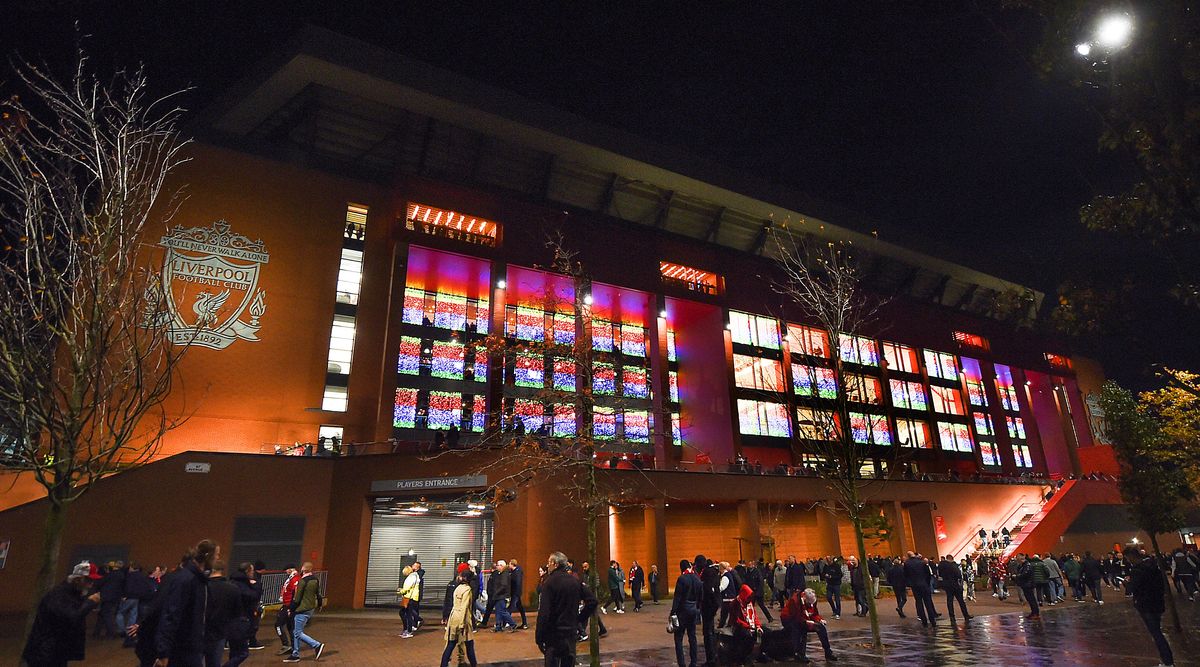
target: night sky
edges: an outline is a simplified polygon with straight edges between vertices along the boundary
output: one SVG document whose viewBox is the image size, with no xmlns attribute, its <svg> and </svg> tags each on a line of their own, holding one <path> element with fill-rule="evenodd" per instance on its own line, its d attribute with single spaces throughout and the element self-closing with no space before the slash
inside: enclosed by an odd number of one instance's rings
<svg viewBox="0 0 1200 667">
<path fill-rule="evenodd" d="M 1077 208 L 1095 194 L 1121 185 L 1122 159 L 1096 150 L 1097 127 L 1086 108 L 1084 93 L 1038 77 L 1026 58 L 1036 37 L 1031 17 L 997 10 L 991 2 L 875 3 L 868 9 L 844 3 L 757 3 L 730 12 L 698 8 L 691 3 L 648 8 L 637 4 L 548 3 L 536 12 L 489 4 L 378 3 L 368 10 L 345 7 L 339 2 L 237 3 L 28 2 L 21 0 L 0 21 L 5 50 L 64 64 L 71 57 L 76 17 L 100 66 L 145 62 L 153 83 L 164 89 L 193 84 L 187 105 L 197 110 L 307 22 L 344 33 L 622 129 L 789 185 L 862 213 L 865 221 L 847 225 L 880 232 L 881 237 L 1051 293 L 1075 267 L 1116 261 L 1115 246 L 1086 233 L 1078 223 Z M 1182 340 L 1173 354 L 1186 364 L 1196 356 Z"/>
</svg>

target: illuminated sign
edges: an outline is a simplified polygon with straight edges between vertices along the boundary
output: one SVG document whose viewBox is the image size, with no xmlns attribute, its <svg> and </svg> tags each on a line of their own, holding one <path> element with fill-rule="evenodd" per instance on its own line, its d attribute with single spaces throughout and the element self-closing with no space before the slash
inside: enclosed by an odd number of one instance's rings
<svg viewBox="0 0 1200 667">
<path fill-rule="evenodd" d="M 469 475 L 464 476 L 372 481 L 370 488 L 371 492 L 416 491 L 483 487 L 487 487 L 487 477 L 483 475 Z"/>
</svg>

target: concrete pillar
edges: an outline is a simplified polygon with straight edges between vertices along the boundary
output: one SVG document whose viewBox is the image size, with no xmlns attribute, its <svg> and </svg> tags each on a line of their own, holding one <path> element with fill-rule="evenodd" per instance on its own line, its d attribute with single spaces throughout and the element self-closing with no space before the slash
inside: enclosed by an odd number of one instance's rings
<svg viewBox="0 0 1200 667">
<path fill-rule="evenodd" d="M 738 518 L 739 558 L 747 560 L 757 560 L 761 555 L 761 538 L 758 513 L 758 504 L 756 499 L 741 500 L 738 505 Z"/>
<path fill-rule="evenodd" d="M 650 565 L 657 565 L 660 579 L 660 594 L 665 592 L 664 586 L 669 584 L 669 568 L 667 563 L 665 502 L 660 499 L 652 502 L 644 508 L 644 524 L 646 551 L 646 559 L 643 566 L 647 575 L 647 587 Z"/>
<path fill-rule="evenodd" d="M 934 520 L 934 510 L 931 502 L 922 502 L 908 505 L 906 509 L 908 511 L 913 532 L 915 550 L 931 559 L 939 558 L 938 545 Z"/>
<path fill-rule="evenodd" d="M 900 501 L 893 501 L 889 503 L 884 503 L 882 508 L 892 528 L 889 538 L 889 545 L 892 555 L 902 555 L 911 549 L 905 528 L 904 508 Z"/>
<path fill-rule="evenodd" d="M 820 555 L 842 555 L 842 550 L 837 518 L 833 513 L 818 508 L 817 513 L 817 523 L 820 539 Z"/>
</svg>

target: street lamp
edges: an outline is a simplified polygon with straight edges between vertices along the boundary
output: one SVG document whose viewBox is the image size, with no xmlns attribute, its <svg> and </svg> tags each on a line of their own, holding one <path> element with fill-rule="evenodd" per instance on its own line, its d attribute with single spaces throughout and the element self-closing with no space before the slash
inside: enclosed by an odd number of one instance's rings
<svg viewBox="0 0 1200 667">
<path fill-rule="evenodd" d="M 1101 47 L 1107 52 L 1111 52 L 1121 49 L 1128 45 L 1134 27 L 1132 18 L 1127 14 L 1114 14 L 1103 17 L 1097 25 L 1093 35 L 1093 39 L 1079 43 L 1075 47 L 1076 53 L 1082 57 L 1088 57 L 1092 54 L 1094 47 Z"/>
</svg>

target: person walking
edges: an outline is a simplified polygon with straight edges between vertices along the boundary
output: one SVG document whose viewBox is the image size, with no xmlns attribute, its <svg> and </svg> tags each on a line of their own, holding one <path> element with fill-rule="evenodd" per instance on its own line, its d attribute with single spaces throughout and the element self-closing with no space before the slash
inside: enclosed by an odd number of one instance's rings
<svg viewBox="0 0 1200 667">
<path fill-rule="evenodd" d="M 868 584 L 866 580 L 866 568 L 859 564 L 856 556 L 850 556 L 847 562 L 847 569 L 852 590 L 855 601 L 855 617 L 864 617 L 868 615 L 868 604 L 866 598 L 867 593 L 866 588 Z"/>
<path fill-rule="evenodd" d="M 969 555 L 964 557 L 960 563 L 960 568 L 963 576 L 966 599 L 975 603 L 975 592 L 977 571 L 976 561 Z"/>
<path fill-rule="evenodd" d="M 544 667 L 575 667 L 576 641 L 580 623 L 588 618 L 596 609 L 597 601 L 590 589 L 567 571 L 567 557 L 560 552 L 554 552 L 549 555 L 547 563 L 548 574 L 543 582 L 535 631 L 535 642 L 544 656 Z"/>
<path fill-rule="evenodd" d="M 29 667 L 65 667 L 68 661 L 81 661 L 85 659 L 86 641 L 86 623 L 88 615 L 103 602 L 100 592 L 91 592 L 90 563 L 84 560 L 75 566 L 65 580 L 54 587 L 43 596 L 37 607 L 32 628 L 22 651 L 21 657 Z"/>
<path fill-rule="evenodd" d="M 284 655 L 290 653 L 293 645 L 293 620 L 291 614 L 291 605 L 297 585 L 300 579 L 300 572 L 292 565 L 288 565 L 285 571 L 287 575 L 282 585 L 279 600 L 280 605 L 276 615 L 275 626 L 276 633 L 281 643 L 281 648 L 277 655 Z"/>
<path fill-rule="evenodd" d="M 227 632 L 230 657 L 225 667 L 237 667 L 247 658 L 256 638 L 257 620 L 259 613 L 262 591 L 258 581 L 256 567 L 251 562 L 243 562 L 229 580 L 237 587 L 239 595 L 238 615 Z"/>
<path fill-rule="evenodd" d="M 642 596 L 642 590 L 645 584 L 645 574 L 638 562 L 635 559 L 632 563 L 628 573 L 628 579 L 634 603 L 634 612 L 640 612 L 643 605 Z"/>
<path fill-rule="evenodd" d="M 519 613 L 522 622 L 517 627 L 522 630 L 528 629 L 526 612 L 523 601 L 524 579 L 524 570 L 515 558 L 508 562 L 508 568 L 511 573 L 511 598 L 509 608 L 509 614 Z"/>
<path fill-rule="evenodd" d="M 772 571 L 772 583 L 774 598 L 774 602 L 777 603 L 781 610 L 786 602 L 789 598 L 786 587 L 787 569 L 782 560 L 776 560 L 774 569 Z"/>
<path fill-rule="evenodd" d="M 1038 554 L 1033 554 L 1031 561 L 1034 588 L 1038 599 L 1039 603 L 1055 604 L 1053 596 L 1050 587 L 1050 569 Z"/>
<path fill-rule="evenodd" d="M 304 630 L 310 621 L 313 614 L 321 606 L 320 583 L 313 572 L 313 563 L 305 562 L 301 568 L 301 577 L 297 584 L 291 607 L 293 620 L 293 640 L 292 653 L 282 661 L 289 663 L 299 662 L 302 644 L 314 649 L 314 661 L 319 661 L 327 645 L 305 634 Z"/>
<path fill-rule="evenodd" d="M 1080 557 L 1076 554 L 1070 554 L 1062 567 L 1063 573 L 1066 580 L 1071 589 L 1072 594 L 1075 601 L 1079 602 L 1083 601 L 1084 593 L 1084 588 L 1082 580 L 1082 565 Z"/>
<path fill-rule="evenodd" d="M 936 612 L 934 608 L 928 575 L 928 567 L 923 558 L 909 550 L 903 569 L 905 579 L 913 594 L 917 615 L 923 626 L 936 625 Z"/>
<path fill-rule="evenodd" d="M 674 636 L 674 643 L 678 667 L 697 667 L 698 649 L 696 635 L 696 624 L 700 617 L 700 610 L 703 594 L 703 588 L 700 580 L 692 568 L 692 564 L 685 559 L 680 561 L 680 575 L 676 581 L 670 616 L 677 620 Z M 689 659 L 685 665 L 683 646 L 685 634 L 689 644 Z"/>
<path fill-rule="evenodd" d="M 706 665 L 713 666 L 717 665 L 718 658 L 715 634 L 716 613 L 720 610 L 721 600 L 719 588 L 721 579 L 720 567 L 718 563 L 709 561 L 702 555 L 697 555 L 692 566 L 699 571 L 699 575 L 702 585 L 701 616 L 702 628 Z"/>
<path fill-rule="evenodd" d="M 1002 601 L 1008 598 L 1008 593 L 1006 584 L 1007 572 L 1004 563 L 998 558 L 994 558 L 989 561 L 989 568 L 988 572 L 993 592 L 992 596 Z"/>
<path fill-rule="evenodd" d="M 749 585 L 753 593 L 753 601 L 766 619 L 768 624 L 773 622 L 773 618 L 766 604 L 764 595 L 765 583 L 761 569 L 756 562 L 746 568 L 744 578 L 744 584 Z"/>
<path fill-rule="evenodd" d="M 610 603 L 614 606 L 616 613 L 621 614 L 625 613 L 624 608 L 624 597 L 623 592 L 625 575 L 618 562 L 612 559 L 607 575 L 607 584 L 609 592 L 609 600 L 603 605 L 602 610 L 605 614 Z"/>
<path fill-rule="evenodd" d="M 904 611 L 908 596 L 906 591 L 907 585 L 903 564 L 901 560 L 897 557 L 892 563 L 890 567 L 887 571 L 887 582 L 892 587 L 896 600 L 896 609 L 900 618 L 906 618 Z"/>
<path fill-rule="evenodd" d="M 1170 559 L 1170 566 L 1173 579 L 1187 593 L 1189 601 L 1195 602 L 1197 590 L 1197 581 L 1198 568 L 1195 554 L 1185 553 L 1182 548 L 1177 548 Z"/>
<path fill-rule="evenodd" d="M 455 575 L 451 609 L 445 621 L 445 634 L 446 646 L 441 657 L 440 667 L 448 667 L 451 657 L 458 651 L 460 657 L 456 664 L 461 662 L 461 655 L 464 654 L 471 667 L 478 667 L 474 647 L 474 628 L 472 614 L 473 609 L 472 602 L 473 595 L 468 576 L 462 570 Z"/>
<path fill-rule="evenodd" d="M 154 637 L 155 667 L 200 667 L 204 663 L 205 611 L 208 601 L 208 574 L 212 569 L 219 554 L 219 546 L 210 540 L 201 540 L 187 555 L 179 570 L 164 580 L 161 595 L 163 599 Z"/>
<path fill-rule="evenodd" d="M 1174 664 L 1172 650 L 1161 628 L 1161 619 L 1165 609 L 1165 588 L 1164 575 L 1153 558 L 1147 558 L 1145 554 L 1136 548 L 1126 548 L 1124 555 L 1131 565 L 1128 571 L 1127 588 L 1133 598 L 1134 606 L 1154 641 L 1160 655 L 1161 665 L 1169 666 Z"/>
<path fill-rule="evenodd" d="M 1086 551 L 1082 561 L 1082 580 L 1091 593 L 1094 601 L 1098 604 L 1103 604 L 1102 589 L 1101 583 L 1104 581 L 1106 576 L 1105 571 L 1100 561 L 1094 557 L 1090 551 Z"/>
<path fill-rule="evenodd" d="M 802 591 L 806 588 L 806 574 L 804 565 L 800 564 L 794 555 L 789 555 L 785 580 L 785 598 L 790 597 L 793 592 Z"/>
<path fill-rule="evenodd" d="M 1026 618 L 1030 620 L 1040 620 L 1040 611 L 1035 590 L 1035 569 L 1031 560 L 1026 558 L 1025 554 L 1018 554 L 1014 568 L 1014 582 L 1023 593 L 1030 607 L 1030 613 Z"/>
<path fill-rule="evenodd" d="M 841 604 L 841 589 L 844 573 L 841 564 L 830 557 L 826 557 L 826 564 L 823 570 L 823 575 L 826 585 L 826 597 L 827 601 L 830 606 L 830 610 L 835 620 L 840 620 Z"/>
<path fill-rule="evenodd" d="M 962 569 L 950 556 L 944 556 L 942 560 L 938 565 L 938 574 L 941 581 L 942 588 L 946 593 L 948 613 L 951 624 L 956 622 L 954 603 L 956 600 L 963 614 L 964 622 L 969 621 L 972 617 L 966 606 L 963 595 L 964 591 Z"/>
<path fill-rule="evenodd" d="M 405 566 L 401 573 L 403 580 L 401 586 L 397 591 L 397 595 L 400 599 L 400 610 L 399 615 L 403 624 L 403 629 L 399 636 L 403 638 L 413 638 L 416 628 L 413 602 L 419 598 L 419 577 L 411 566 Z M 297 655 L 299 651 L 293 651 L 293 655 Z"/>
<path fill-rule="evenodd" d="M 144 608 L 157 592 L 157 584 L 146 574 L 138 563 L 131 561 L 126 574 L 125 587 L 125 599 L 119 608 L 117 616 L 118 626 L 126 636 L 123 642 L 123 647 L 133 647 L 135 643 L 132 637 L 127 633 L 129 628 L 138 624 Z"/>
<path fill-rule="evenodd" d="M 495 584 L 494 589 L 490 590 L 489 594 L 495 602 L 496 622 L 493 632 L 501 632 L 506 630 L 510 632 L 516 631 L 516 624 L 508 610 L 509 602 L 511 598 L 511 573 L 508 568 L 506 561 L 501 560 L 496 563 L 496 569 L 493 573 L 492 580 Z"/>
<path fill-rule="evenodd" d="M 649 589 L 653 604 L 659 604 L 659 592 L 658 590 L 660 575 L 656 564 L 652 564 L 648 575 Z"/>
<path fill-rule="evenodd" d="M 240 616 L 241 607 L 239 588 L 226 577 L 224 561 L 215 561 L 207 582 L 207 600 L 204 610 L 204 662 L 207 667 L 222 667 L 226 642 L 231 641 L 231 661 L 237 658 L 237 665 L 248 656 L 248 649 L 242 656 L 243 648 L 240 644 L 245 632 L 234 627 L 236 621 Z M 238 636 L 236 640 L 229 635 L 231 630 Z"/>
<path fill-rule="evenodd" d="M 1065 588 L 1063 584 L 1064 579 L 1061 567 L 1054 555 L 1051 552 L 1043 562 L 1047 569 L 1049 578 L 1048 585 L 1051 600 L 1050 604 L 1054 605 L 1065 600 Z"/>
<path fill-rule="evenodd" d="M 421 602 L 424 598 L 424 584 L 425 572 L 420 561 L 415 561 L 412 566 L 414 572 L 418 577 L 417 597 L 412 601 L 410 613 L 412 617 L 414 632 L 420 628 L 423 623 L 423 619 L 421 615 Z"/>
</svg>

